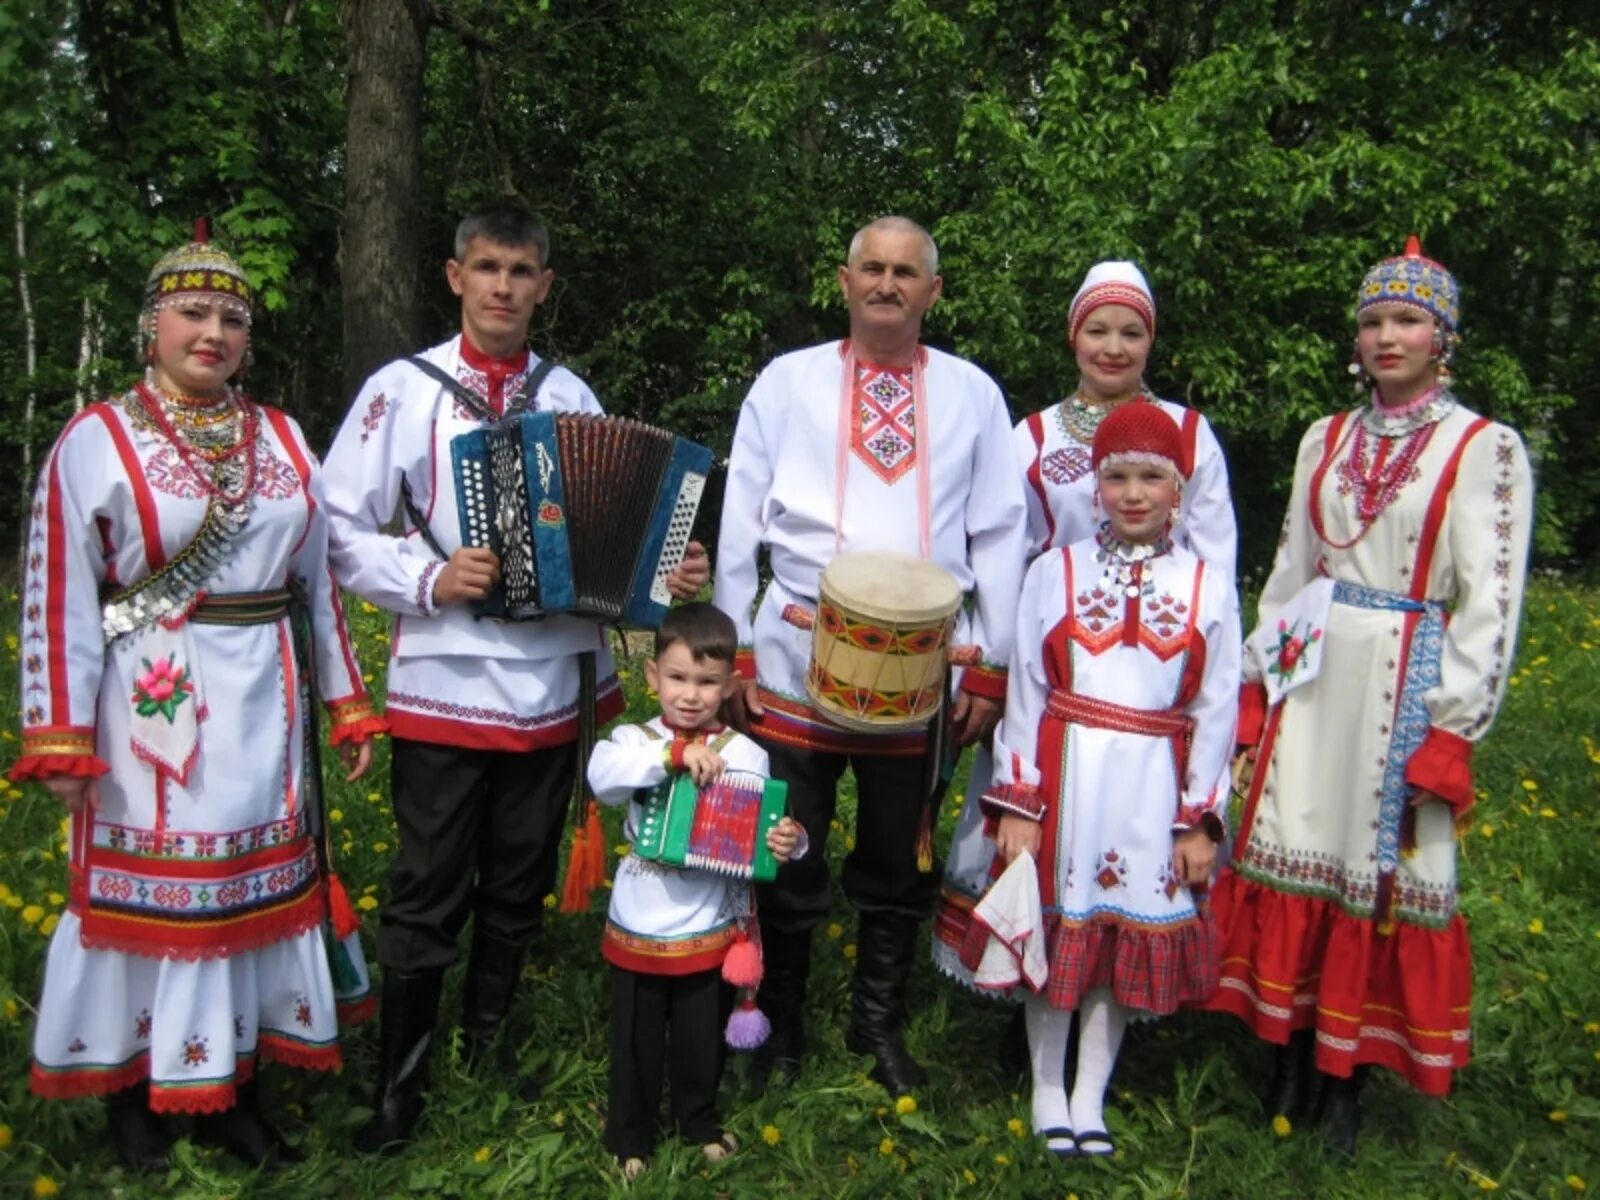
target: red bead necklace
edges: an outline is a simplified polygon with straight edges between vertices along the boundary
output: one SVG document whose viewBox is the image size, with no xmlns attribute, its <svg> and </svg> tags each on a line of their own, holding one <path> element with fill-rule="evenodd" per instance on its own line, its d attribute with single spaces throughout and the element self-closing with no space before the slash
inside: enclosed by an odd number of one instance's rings
<svg viewBox="0 0 1600 1200">
<path fill-rule="evenodd" d="M 1323 526 L 1319 505 L 1312 504 L 1312 516 L 1317 535 L 1329 548 L 1347 551 L 1361 541 L 1381 514 L 1389 508 L 1412 477 L 1417 461 L 1426 448 L 1438 423 L 1430 422 L 1410 432 L 1397 453 L 1391 456 L 1387 453 L 1390 439 L 1380 437 L 1378 450 L 1369 466 L 1368 459 L 1368 438 L 1364 422 L 1357 416 L 1353 421 L 1349 456 L 1336 467 L 1337 476 L 1349 485 L 1356 494 L 1356 512 L 1360 527 L 1354 537 L 1342 543 L 1331 539 Z"/>
<path fill-rule="evenodd" d="M 252 493 L 256 471 L 256 457 L 254 450 L 259 434 L 259 416 L 254 406 L 244 401 L 224 400 L 237 406 L 242 414 L 240 435 L 231 445 L 209 448 L 196 446 L 177 429 L 166 413 L 160 398 L 146 384 L 138 383 L 135 388 L 147 413 L 159 431 L 173 446 L 181 459 L 208 493 L 231 506 Z M 245 456 L 243 477 L 237 490 L 224 490 L 217 480 L 217 467 L 240 454 Z"/>
</svg>

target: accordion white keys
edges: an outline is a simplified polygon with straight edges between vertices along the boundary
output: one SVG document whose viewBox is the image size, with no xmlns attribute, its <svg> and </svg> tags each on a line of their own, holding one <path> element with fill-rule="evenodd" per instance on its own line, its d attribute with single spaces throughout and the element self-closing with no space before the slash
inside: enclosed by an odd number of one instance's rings
<svg viewBox="0 0 1600 1200">
<path fill-rule="evenodd" d="M 671 600 L 664 581 L 683 559 L 711 464 L 710 449 L 639 421 L 586 414 L 537 412 L 521 414 L 453 438 L 451 446 L 462 546 L 490 548 L 501 561 L 501 579 L 489 597 L 473 604 L 477 616 L 511 620 L 535 619 L 547 613 L 568 612 L 645 628 L 657 628 Z"/>
</svg>

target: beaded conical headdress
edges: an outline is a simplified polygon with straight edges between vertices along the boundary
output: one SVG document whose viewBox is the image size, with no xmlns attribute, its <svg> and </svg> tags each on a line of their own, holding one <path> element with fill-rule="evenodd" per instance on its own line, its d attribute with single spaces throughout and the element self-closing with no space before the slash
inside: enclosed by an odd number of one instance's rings
<svg viewBox="0 0 1600 1200">
<path fill-rule="evenodd" d="M 1455 279 L 1444 266 L 1424 256 L 1417 235 L 1407 237 L 1403 254 L 1380 261 L 1367 272 L 1357 297 L 1356 313 L 1377 303 L 1401 303 L 1420 309 L 1437 319 L 1448 335 L 1455 333 L 1459 324 L 1459 291 Z"/>
<path fill-rule="evenodd" d="M 148 275 L 139 323 L 142 356 L 148 357 L 150 344 L 154 336 L 156 313 L 178 297 L 199 294 L 220 299 L 250 320 L 252 287 L 242 268 L 234 258 L 210 242 L 207 221 L 202 217 L 195 222 L 193 241 L 164 255 L 155 264 Z"/>
</svg>

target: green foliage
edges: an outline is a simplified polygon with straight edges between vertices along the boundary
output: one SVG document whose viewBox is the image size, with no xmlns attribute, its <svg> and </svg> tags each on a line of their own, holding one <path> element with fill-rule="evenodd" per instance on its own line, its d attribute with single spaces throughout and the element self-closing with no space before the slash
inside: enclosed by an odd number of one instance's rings
<svg viewBox="0 0 1600 1200">
<path fill-rule="evenodd" d="M 512 1016 L 523 1061 L 546 1081 L 544 1098 L 527 1106 L 463 1073 L 452 1027 L 458 979 L 449 980 L 430 1111 L 415 1147 L 397 1160 L 358 1160 L 349 1139 L 368 1113 L 376 1034 L 370 1025 L 345 1034 L 346 1070 L 335 1077 L 270 1068 L 263 1078 L 269 1113 L 308 1153 L 307 1164 L 271 1175 L 252 1174 L 220 1154 L 183 1141 L 166 1179 L 133 1179 L 115 1167 L 95 1102 L 49 1103 L 26 1093 L 29 1040 L 51 916 L 60 912 L 67 879 L 60 808 L 38 786 L 0 786 L 0 1123 L 12 1136 L 0 1150 L 0 1195 L 25 1195 L 37 1176 L 49 1176 L 64 1196 L 337 1197 L 556 1195 L 571 1197 L 825 1196 L 877 1200 L 923 1197 L 1316 1197 L 1334 1200 L 1468 1196 L 1492 1187 L 1506 1197 L 1548 1200 L 1577 1194 L 1567 1176 L 1600 1187 L 1593 1150 L 1600 1113 L 1594 1085 L 1600 1049 L 1600 887 L 1583 849 L 1599 838 L 1600 597 L 1593 588 L 1539 580 L 1528 591 L 1522 651 L 1498 725 L 1477 755 L 1478 821 L 1461 843 L 1462 906 L 1476 945 L 1473 1060 L 1446 1101 L 1427 1100 L 1380 1072 L 1368 1089 L 1363 1147 L 1354 1164 L 1337 1160 L 1309 1129 L 1280 1140 L 1268 1130 L 1256 1096 L 1268 1071 L 1268 1052 L 1230 1019 L 1191 1014 L 1131 1030 L 1107 1108 L 1122 1154 L 1111 1162 L 1052 1163 L 1027 1132 L 1027 1082 L 1001 1073 L 993 1059 L 1004 1010 L 953 987 L 923 961 L 913 979 L 909 1043 L 934 1076 L 912 1112 L 900 1112 L 843 1047 L 854 921 L 841 895 L 817 940 L 809 1016 L 815 1055 L 796 1083 L 754 1096 L 739 1090 L 739 1064 L 722 1099 L 723 1114 L 745 1148 L 727 1164 L 707 1168 L 693 1147 L 664 1142 L 644 1180 L 625 1190 L 600 1141 L 606 1090 L 607 982 L 599 951 L 603 897 L 583 916 L 551 915 Z M 386 794 L 387 752 L 381 749 L 372 777 L 350 786 L 330 779 L 339 870 L 358 905 L 380 902 L 395 837 Z M 350 603 L 360 658 L 381 690 L 387 635 L 380 614 Z M 15 726 L 15 644 L 0 647 L 0 726 Z M 632 720 L 651 711 L 636 659 L 622 658 Z M 848 788 L 827 851 L 837 879 L 853 808 Z M 0 769 L 15 756 L 15 734 L 0 732 Z M 15 599 L 0 603 L 0 628 L 15 628 Z M 941 816 L 940 841 L 949 838 L 956 803 Z"/>
</svg>

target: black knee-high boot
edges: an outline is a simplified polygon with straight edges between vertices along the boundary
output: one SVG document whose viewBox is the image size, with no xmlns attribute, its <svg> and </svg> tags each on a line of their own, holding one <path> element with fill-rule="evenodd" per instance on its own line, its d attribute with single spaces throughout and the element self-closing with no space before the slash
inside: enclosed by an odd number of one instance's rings
<svg viewBox="0 0 1600 1200">
<path fill-rule="evenodd" d="M 114 1148 L 123 1167 L 131 1172 L 151 1173 L 164 1171 L 169 1164 L 173 1138 L 158 1115 L 150 1110 L 148 1081 L 141 1083 L 106 1096 L 107 1128 Z"/>
<path fill-rule="evenodd" d="M 261 1116 L 257 1083 L 252 1079 L 237 1086 L 235 1105 L 221 1112 L 204 1114 L 196 1118 L 195 1131 L 197 1139 L 221 1148 L 249 1165 L 270 1167 L 303 1161 L 303 1154 L 288 1143 L 277 1130 L 268 1125 Z"/>
<path fill-rule="evenodd" d="M 423 1112 L 443 973 L 437 970 L 411 973 L 390 969 L 383 973 L 380 1014 L 379 1074 L 374 1103 L 375 1116 L 355 1134 L 354 1143 L 359 1153 L 392 1155 L 405 1148 Z"/>
<path fill-rule="evenodd" d="M 470 1070 L 488 1068 L 516 1095 L 529 1102 L 539 1097 L 539 1082 L 522 1072 L 514 1043 L 506 1028 L 526 955 L 526 946 L 475 929 L 464 989 L 462 1021 L 464 1065 Z"/>
<path fill-rule="evenodd" d="M 920 922 L 914 917 L 896 913 L 862 913 L 859 920 L 856 963 L 852 991 L 851 1021 L 846 1036 L 846 1047 L 855 1053 L 873 1055 L 872 1077 L 894 1096 L 901 1096 L 927 1083 L 927 1073 L 906 1049 L 903 1033 L 907 1015 L 906 992 L 915 958 Z"/>
<path fill-rule="evenodd" d="M 1369 1073 L 1369 1068 L 1363 1065 L 1356 1067 L 1349 1078 L 1340 1078 L 1324 1074 L 1319 1107 L 1320 1128 L 1324 1137 L 1333 1149 L 1347 1157 L 1353 1157 L 1356 1151 L 1360 1121 L 1360 1095 Z"/>
<path fill-rule="evenodd" d="M 1313 1061 L 1315 1042 L 1315 1030 L 1305 1029 L 1291 1034 L 1288 1043 L 1275 1051 L 1273 1075 L 1266 1098 L 1268 1119 L 1281 1115 L 1292 1122 L 1302 1119 L 1308 1111 L 1314 1074 Z"/>
</svg>

